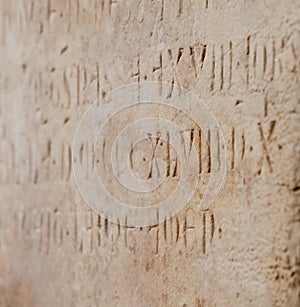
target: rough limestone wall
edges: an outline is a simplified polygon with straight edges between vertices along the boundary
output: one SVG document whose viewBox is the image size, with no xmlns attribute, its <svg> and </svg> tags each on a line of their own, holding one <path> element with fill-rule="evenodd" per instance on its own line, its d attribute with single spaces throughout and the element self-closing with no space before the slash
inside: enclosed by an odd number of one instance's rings
<svg viewBox="0 0 300 307">
<path fill-rule="evenodd" d="M 0 0 L 0 273 L 0 306 L 265 306 L 300 306 L 299 279 L 300 252 L 299 241 L 299 108 L 299 58 L 300 50 L 299 21 L 300 9 L 298 0 L 255 0 L 251 1 L 191 0 L 118 1 L 106 0 Z M 208 210 L 198 210 L 199 200 L 196 196 L 181 212 L 161 224 L 137 228 L 117 225 L 94 213 L 85 202 L 78 191 L 72 171 L 72 144 L 76 128 L 83 114 L 93 102 L 106 96 L 113 89 L 125 84 L 140 83 L 146 80 L 179 86 L 201 98 L 209 107 L 222 128 L 226 147 L 226 178 L 219 194 Z M 210 174 L 208 151 L 203 149 L 203 176 Z M 82 149 L 82 162 L 91 151 L 92 144 L 85 142 Z"/>
</svg>

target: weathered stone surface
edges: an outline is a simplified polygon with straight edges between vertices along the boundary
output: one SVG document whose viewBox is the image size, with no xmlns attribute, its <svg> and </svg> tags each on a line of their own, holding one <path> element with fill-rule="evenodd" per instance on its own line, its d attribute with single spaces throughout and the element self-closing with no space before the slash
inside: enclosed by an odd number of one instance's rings
<svg viewBox="0 0 300 307">
<path fill-rule="evenodd" d="M 300 263 L 299 226 L 299 90 L 300 50 L 299 19 L 300 9 L 298 1 L 223 1 L 219 0 L 179 1 L 43 0 L 0 0 L 0 183 L 0 306 L 296 306 L 300 304 L 299 267 Z M 191 201 L 176 215 L 158 225 L 133 228 L 113 223 L 92 211 L 79 193 L 72 170 L 72 146 L 76 129 L 82 116 L 95 101 L 109 98 L 110 91 L 124 85 L 136 83 L 137 89 L 143 81 L 155 81 L 158 89 L 165 83 L 169 84 L 172 98 L 172 84 L 200 98 L 218 121 L 224 137 L 226 154 L 226 176 L 222 189 L 208 210 L 201 210 L 202 189 L 215 170 L 211 168 L 207 137 L 216 140 L 215 131 L 193 130 L 194 135 L 185 135 L 183 139 L 199 145 L 199 133 L 203 135 L 201 157 L 200 183 Z M 166 186 L 157 199 L 171 192 L 180 175 L 176 173 L 174 160 L 170 161 L 166 155 L 167 142 L 162 142 L 161 149 L 154 152 L 146 134 L 145 140 L 132 147 L 132 170 L 135 176 L 145 181 L 157 176 L 164 166 L 158 165 L 149 177 L 149 166 L 160 158 L 169 168 L 170 186 Z M 80 163 L 85 163 L 93 150 L 93 144 L 86 140 L 81 148 Z M 139 113 L 129 112 L 119 122 Z M 93 166 L 87 164 L 87 178 Z M 117 120 L 109 129 L 118 129 Z"/>
</svg>

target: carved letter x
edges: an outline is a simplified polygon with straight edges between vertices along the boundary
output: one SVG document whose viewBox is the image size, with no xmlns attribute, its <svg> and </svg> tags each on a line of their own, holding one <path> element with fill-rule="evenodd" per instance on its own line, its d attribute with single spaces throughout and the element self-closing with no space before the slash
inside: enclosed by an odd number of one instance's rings
<svg viewBox="0 0 300 307">
<path fill-rule="evenodd" d="M 271 120 L 269 132 L 267 139 L 265 138 L 261 123 L 258 123 L 258 126 L 262 143 L 262 147 L 263 149 L 264 155 L 266 158 L 269 168 L 270 172 L 273 172 L 272 165 L 270 157 L 267 146 L 267 143 L 270 139 L 273 133 L 276 122 L 276 121 L 273 120 L 272 122 Z"/>
</svg>

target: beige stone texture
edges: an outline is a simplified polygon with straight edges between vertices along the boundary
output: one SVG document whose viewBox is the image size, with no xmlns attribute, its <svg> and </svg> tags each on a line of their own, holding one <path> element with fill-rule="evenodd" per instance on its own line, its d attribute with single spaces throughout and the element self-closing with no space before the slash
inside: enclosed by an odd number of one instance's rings
<svg viewBox="0 0 300 307">
<path fill-rule="evenodd" d="M 299 139 L 300 3 L 296 0 L 239 0 L 138 0 L 0 0 L 0 307 L 35 306 L 39 307 L 154 306 L 261 306 L 265 307 L 300 306 L 300 244 L 299 240 L 300 146 Z M 83 115 L 95 101 L 108 97 L 111 91 L 121 86 L 135 83 L 137 87 L 145 81 L 154 81 L 158 88 L 165 83 L 169 84 L 172 97 L 172 85 L 195 95 L 206 104 L 219 123 L 224 137 L 226 156 L 226 175 L 221 190 L 209 208 L 201 208 L 201 183 L 204 187 L 215 170 L 210 168 L 208 141 L 202 143 L 202 168 L 199 172 L 200 183 L 193 197 L 181 211 L 157 225 L 138 227 L 117 224 L 93 211 L 79 193 L 72 169 L 72 146 L 76 130 Z M 144 181 L 149 180 L 149 163 L 159 157 L 164 160 L 167 143 L 163 142 L 154 159 L 145 134 L 145 141 L 133 146 L 133 174 Z M 86 163 L 93 152 L 93 144 L 88 141 L 82 143 L 80 163 Z M 176 182 L 169 181 L 170 186 L 164 188 L 158 198 L 172 192 Z M 199 131 L 208 139 L 207 132 L 200 129 L 191 140 L 199 144 Z M 109 129 L 118 129 L 118 120 Z M 87 177 L 93 167 L 87 165 Z M 144 206 L 143 197 L 138 204 Z M 144 154 L 146 165 L 141 162 Z"/>
</svg>

